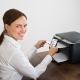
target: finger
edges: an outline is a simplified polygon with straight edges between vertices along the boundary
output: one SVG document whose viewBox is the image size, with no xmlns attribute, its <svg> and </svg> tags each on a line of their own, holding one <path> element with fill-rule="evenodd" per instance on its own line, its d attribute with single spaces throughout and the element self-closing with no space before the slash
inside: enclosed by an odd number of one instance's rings
<svg viewBox="0 0 80 80">
<path fill-rule="evenodd" d="M 42 42 L 41 45 L 43 45 L 47 42 Z"/>
<path fill-rule="evenodd" d="M 45 45 L 40 45 L 40 47 L 43 47 Z"/>
</svg>

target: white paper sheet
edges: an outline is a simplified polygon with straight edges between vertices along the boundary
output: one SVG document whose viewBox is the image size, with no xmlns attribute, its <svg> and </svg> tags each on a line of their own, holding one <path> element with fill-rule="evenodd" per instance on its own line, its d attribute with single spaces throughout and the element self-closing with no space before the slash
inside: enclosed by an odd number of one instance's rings
<svg viewBox="0 0 80 80">
<path fill-rule="evenodd" d="M 63 62 L 68 60 L 68 56 L 69 56 L 67 52 L 60 51 L 60 52 L 55 54 L 53 57 L 54 60 L 58 63 Z M 58 48 L 66 48 L 67 46 L 59 42 L 58 42 L 57 46 L 58 44 Z"/>
<path fill-rule="evenodd" d="M 66 48 L 67 46 L 59 42 L 57 43 L 58 47 L 59 48 Z"/>
<path fill-rule="evenodd" d="M 56 53 L 53 57 L 54 60 L 58 63 L 63 62 L 68 60 L 68 54 L 67 53 L 59 52 L 61 53 Z"/>
</svg>

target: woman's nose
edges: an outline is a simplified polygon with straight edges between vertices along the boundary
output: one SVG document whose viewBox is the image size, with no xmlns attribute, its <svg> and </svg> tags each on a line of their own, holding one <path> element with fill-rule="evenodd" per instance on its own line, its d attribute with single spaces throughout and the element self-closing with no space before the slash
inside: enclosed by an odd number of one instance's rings
<svg viewBox="0 0 80 80">
<path fill-rule="evenodd" d="M 24 32 L 26 32 L 26 28 L 24 27 L 22 27 L 21 31 Z"/>
</svg>

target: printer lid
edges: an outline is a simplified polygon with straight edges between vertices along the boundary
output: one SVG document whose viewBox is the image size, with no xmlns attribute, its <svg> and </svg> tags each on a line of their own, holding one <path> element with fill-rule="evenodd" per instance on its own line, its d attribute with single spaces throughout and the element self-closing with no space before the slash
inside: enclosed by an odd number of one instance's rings
<svg viewBox="0 0 80 80">
<path fill-rule="evenodd" d="M 61 39 L 65 39 L 73 43 L 77 43 L 80 42 L 80 33 L 79 33 L 75 31 L 70 31 L 72 32 L 67 32 L 55 34 L 55 35 L 60 37 Z"/>
</svg>

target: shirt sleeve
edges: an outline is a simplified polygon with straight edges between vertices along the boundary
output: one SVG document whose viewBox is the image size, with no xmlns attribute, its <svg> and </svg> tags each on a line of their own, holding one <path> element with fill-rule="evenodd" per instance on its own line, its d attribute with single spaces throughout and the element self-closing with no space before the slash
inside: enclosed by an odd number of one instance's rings
<svg viewBox="0 0 80 80">
<path fill-rule="evenodd" d="M 12 66 L 17 70 L 15 71 L 19 71 L 17 72 L 21 74 L 21 75 L 29 77 L 35 80 L 45 71 L 48 65 L 52 60 L 51 56 L 49 55 L 48 55 L 44 58 L 40 64 L 35 67 L 33 67 L 31 63 L 29 61 L 24 55 L 22 52 L 16 52 L 11 58 L 9 61 Z"/>
<path fill-rule="evenodd" d="M 36 54 L 37 50 L 37 49 L 34 45 L 25 55 L 29 60 Z"/>
</svg>

